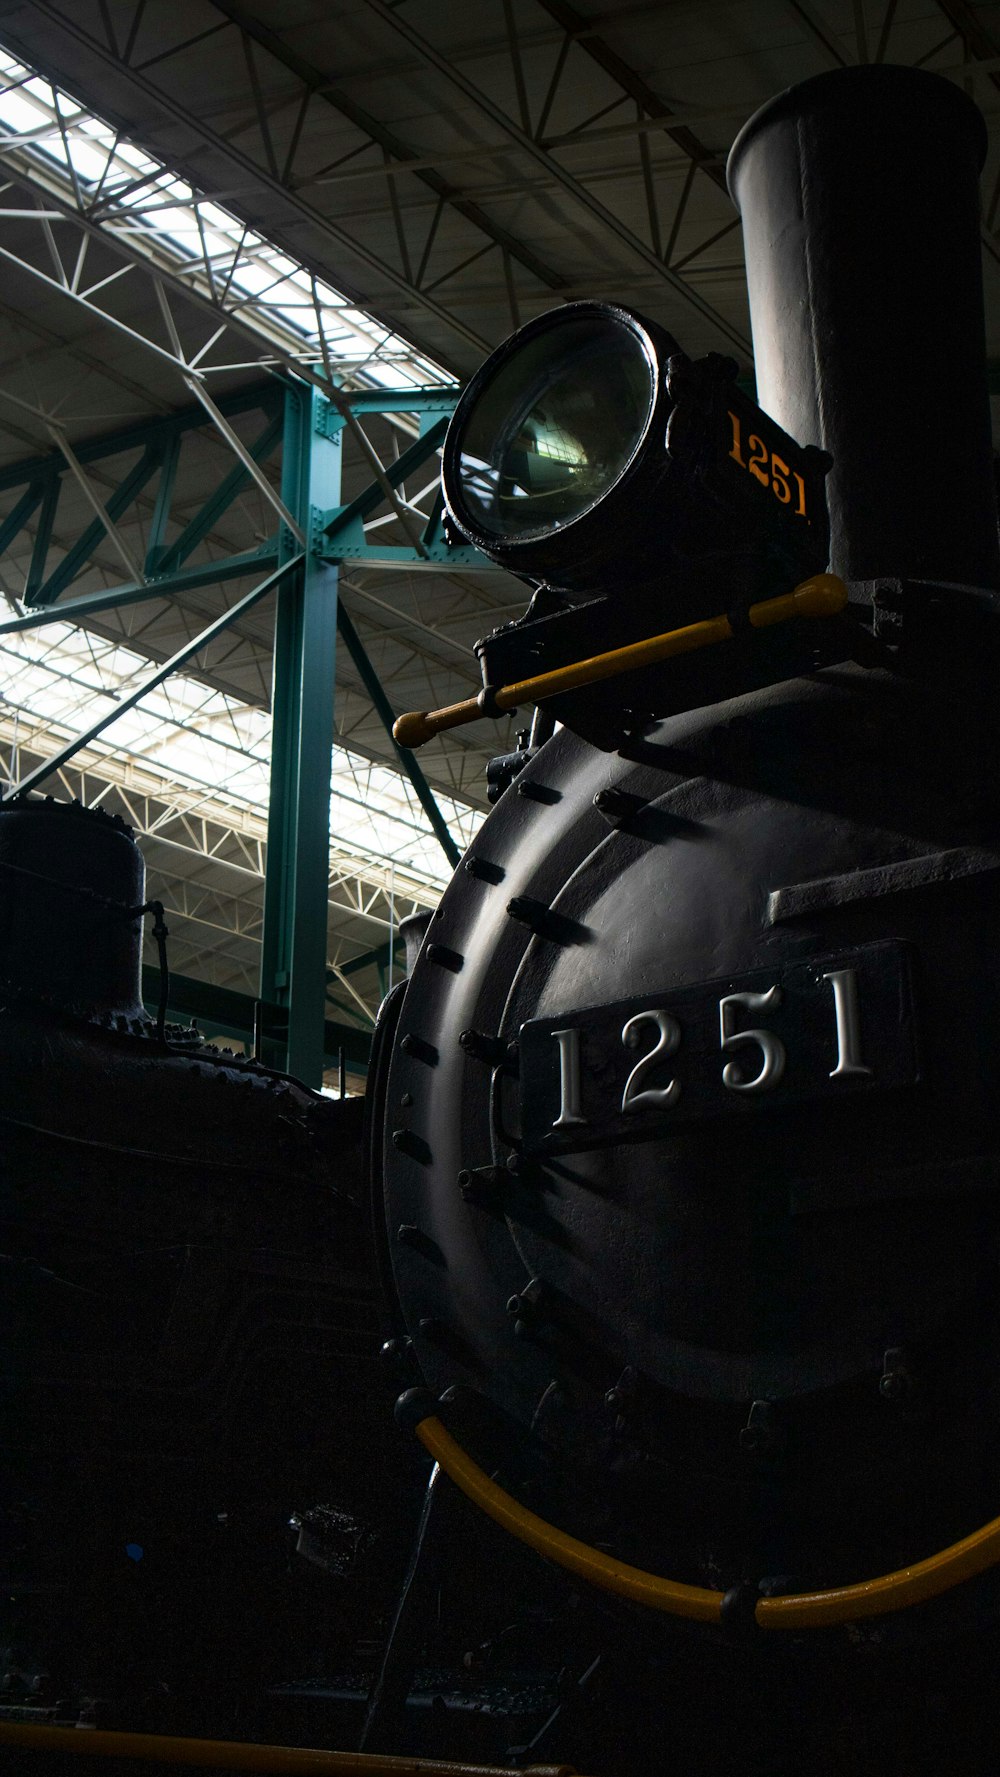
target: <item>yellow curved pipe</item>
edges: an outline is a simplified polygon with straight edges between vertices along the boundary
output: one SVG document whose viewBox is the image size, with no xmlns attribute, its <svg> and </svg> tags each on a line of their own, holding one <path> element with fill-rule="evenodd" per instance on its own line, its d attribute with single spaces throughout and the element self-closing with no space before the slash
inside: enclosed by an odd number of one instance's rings
<svg viewBox="0 0 1000 1777">
<path fill-rule="evenodd" d="M 660 1611 L 705 1622 L 721 1621 L 722 1593 L 669 1580 L 623 1563 L 563 1532 L 523 1506 L 490 1479 L 466 1453 L 436 1416 L 429 1415 L 414 1427 L 419 1440 L 459 1488 L 487 1515 L 538 1553 L 586 1579 L 599 1588 Z M 1000 1516 L 963 1539 L 918 1563 L 865 1581 L 824 1591 L 759 1599 L 754 1612 L 758 1626 L 765 1630 L 802 1630 L 827 1627 L 896 1611 L 927 1601 L 1000 1562 Z"/>
<path fill-rule="evenodd" d="M 521 1505 L 491 1480 L 460 1446 L 437 1417 L 431 1415 L 416 1425 L 416 1436 L 459 1488 L 483 1511 L 514 1536 L 545 1556 L 603 1589 L 655 1609 L 705 1622 L 720 1622 L 722 1595 L 709 1589 L 667 1580 L 621 1562 L 560 1530 Z"/>
<path fill-rule="evenodd" d="M 419 1758 L 250 1743 L 0 1722 L 0 1744 L 29 1750 L 197 1767 L 288 1774 L 292 1777 L 577 1777 L 573 1767 L 563 1764 L 532 1765 L 518 1774 L 506 1768 Z"/>
<path fill-rule="evenodd" d="M 853 1585 L 817 1592 L 762 1599 L 757 1603 L 756 1618 L 763 1629 L 797 1629 L 818 1628 L 889 1613 L 923 1603 L 988 1569 L 1000 1560 L 1000 1516 L 963 1539 L 912 1565 Z"/>
</svg>

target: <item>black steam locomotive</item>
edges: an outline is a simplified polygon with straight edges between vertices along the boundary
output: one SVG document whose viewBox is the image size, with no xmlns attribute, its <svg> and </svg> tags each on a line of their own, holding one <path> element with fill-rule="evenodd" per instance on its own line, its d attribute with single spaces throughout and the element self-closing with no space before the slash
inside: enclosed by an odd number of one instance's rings
<svg viewBox="0 0 1000 1777">
<path fill-rule="evenodd" d="M 996 1769 L 1000 1745 L 995 1676 L 999 1583 L 996 1051 L 999 1037 L 997 738 L 998 551 L 979 271 L 977 176 L 986 149 L 982 118 L 959 91 L 913 70 L 864 68 L 806 82 L 752 118 L 733 147 L 729 181 L 744 218 L 760 409 L 724 359 L 689 361 L 670 338 L 623 310 L 575 304 L 530 323 L 490 359 L 463 395 L 445 448 L 444 489 L 454 526 L 537 588 L 526 616 L 482 642 L 480 710 L 503 709 L 545 681 L 545 722 L 493 770 L 498 803 L 444 897 L 404 992 L 388 1007 L 375 1091 L 384 1104 L 380 1178 L 399 1331 L 432 1392 L 405 1397 L 399 1412 L 477 1502 L 518 1538 L 605 1594 L 606 1737 L 571 1753 L 598 1768 L 832 1772 Z M 767 604 L 818 576 L 843 586 L 830 614 L 759 627 Z M 636 667 L 636 643 L 676 627 L 694 643 L 722 616 L 724 639 Z M 411 720 L 414 738 L 456 715 Z"/>
<path fill-rule="evenodd" d="M 120 1049 L 134 1069 L 127 1144 L 162 1156 L 136 1193 L 101 1148 L 98 1223 L 148 1235 L 150 1209 L 186 1252 L 236 1237 L 300 1286 L 294 1366 L 311 1350 L 303 1399 L 277 1388 L 270 1357 L 257 1381 L 272 1416 L 207 1418 L 203 1441 L 243 1479 L 247 1531 L 225 1592 L 230 1615 L 213 1642 L 256 1735 L 517 1762 L 557 1755 L 598 1773 L 745 1771 L 751 1777 L 986 1777 L 1000 1764 L 1000 1395 L 997 889 L 1000 885 L 1000 557 L 984 356 L 976 184 L 986 148 L 982 118 L 959 90 L 924 72 L 880 66 L 827 75 L 784 93 L 749 122 L 732 150 L 730 184 L 744 219 L 760 406 L 721 357 L 691 362 L 668 334 L 625 309 L 582 302 L 534 320 L 488 360 L 461 399 L 444 450 L 449 523 L 532 585 L 527 613 L 479 644 L 484 690 L 466 707 L 403 718 L 403 741 L 523 702 L 537 707 L 516 752 L 493 761 L 490 814 L 380 1014 L 362 1140 L 373 1228 L 323 1181 L 322 1144 L 356 1134 L 289 1081 L 184 1054 L 167 1032 L 103 1022 L 84 1093 L 94 1097 Z M 50 1122 L 23 1167 L 37 1224 L 55 1228 L 81 1163 Z M 322 1570 L 308 1593 L 268 1549 L 277 1507 L 316 1499 L 297 1536 Z M 9 1118 L 51 1083 L 51 1012 L 34 993 L 19 1014 L 38 1034 Z M 210 1259 L 206 1283 L 168 1297 L 174 1342 L 201 1337 L 223 1299 Z M 240 1613 L 241 1586 L 255 1598 L 289 1593 L 283 1645 L 263 1652 Z M 393 1444 L 361 1328 L 377 1296 L 400 1429 Z M 59 1397 L 31 1390 L 29 1419 L 75 1425 L 87 1394 L 68 1376 Z M 183 1390 L 147 1406 L 153 1447 L 169 1412 L 175 1457 L 195 1426 Z M 224 1159 L 212 1092 L 221 1077 L 244 1145 Z M 248 1134 L 239 1105 L 284 1094 L 283 1117 Z M 35 1431 L 22 1439 L 24 1478 L 50 1512 Z M 172 1118 L 164 1068 L 205 1100 Z M 81 1078 L 76 1034 L 64 1037 L 66 1078 Z M 137 887 L 112 896 L 136 919 Z"/>
</svg>

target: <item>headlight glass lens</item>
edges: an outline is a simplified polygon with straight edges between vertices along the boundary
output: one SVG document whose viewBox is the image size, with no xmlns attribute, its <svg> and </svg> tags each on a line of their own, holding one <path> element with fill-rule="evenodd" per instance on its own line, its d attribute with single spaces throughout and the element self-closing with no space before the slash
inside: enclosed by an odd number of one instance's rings
<svg viewBox="0 0 1000 1777">
<path fill-rule="evenodd" d="M 640 337 L 612 315 L 575 317 L 534 336 L 502 363 L 471 409 L 460 437 L 457 464 L 461 500 L 472 523 L 494 536 L 517 540 L 543 536 L 577 519 L 607 493 L 634 457 L 646 427 L 654 394 L 654 372 Z"/>
</svg>

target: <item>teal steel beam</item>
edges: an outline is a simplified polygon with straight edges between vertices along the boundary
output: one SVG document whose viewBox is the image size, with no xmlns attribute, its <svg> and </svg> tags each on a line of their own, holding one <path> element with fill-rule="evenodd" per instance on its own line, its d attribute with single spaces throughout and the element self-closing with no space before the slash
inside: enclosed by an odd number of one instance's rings
<svg viewBox="0 0 1000 1777">
<path fill-rule="evenodd" d="M 29 611 L 0 621 L 0 636 L 38 628 L 56 621 L 84 623 L 90 615 L 157 598 L 168 598 L 175 594 L 249 575 L 278 562 L 278 543 L 275 537 L 256 549 L 231 557 L 200 563 L 143 583 L 128 583 L 100 592 Z"/>
<path fill-rule="evenodd" d="M 49 606 L 83 569 L 106 535 L 105 526 L 96 517 L 86 528 L 58 565 L 28 601 L 34 607 Z M 157 471 L 160 463 L 160 450 L 155 446 L 148 446 L 140 459 L 106 501 L 105 510 L 113 523 L 121 516 Z"/>
<path fill-rule="evenodd" d="M 247 471 L 238 465 L 165 555 L 164 539 L 174 488 L 179 451 L 184 433 L 207 424 L 203 406 L 196 405 L 75 443 L 74 455 L 85 466 L 141 448 L 143 456 L 113 491 L 105 506 L 111 521 L 118 520 L 160 466 L 160 480 L 147 545 L 147 571 L 162 576 L 181 564 L 247 481 Z M 25 490 L 0 526 L 0 554 L 23 532 L 41 501 L 24 595 L 26 604 L 36 610 L 48 610 L 82 569 L 106 532 L 98 520 L 93 520 L 46 579 L 45 569 L 66 462 L 62 452 L 57 450 L 13 463 L 0 470 L 0 493 L 22 486 Z M 280 437 L 283 385 L 272 379 L 220 399 L 219 410 L 229 418 L 259 409 L 273 416 L 250 450 L 256 461 L 267 454 Z M 144 586 L 112 588 L 112 605 L 128 604 L 150 594 Z M 221 574 L 184 583 L 161 581 L 158 590 L 164 592 L 235 576 L 226 566 Z M 82 621 L 87 613 L 111 607 L 104 602 L 84 605 L 72 614 Z M 257 552 L 246 552 L 247 571 L 252 572 L 262 562 Z M 63 607 L 52 613 L 62 620 L 69 607 Z"/>
<path fill-rule="evenodd" d="M 60 475 L 53 470 L 49 475 L 45 485 L 26 583 L 24 598 L 27 605 L 32 603 L 44 579 L 46 562 L 51 541 L 62 484 Z"/>
<path fill-rule="evenodd" d="M 271 591 L 301 562 L 302 556 L 294 556 L 281 565 L 261 583 L 181 648 L 166 662 L 81 735 L 75 737 L 49 760 L 42 762 L 0 800 L 9 801 L 36 787 L 57 771 L 82 748 L 89 744 L 123 714 L 132 709 L 147 695 Z"/>
<path fill-rule="evenodd" d="M 325 1001 L 336 1009 L 351 1014 L 357 1015 L 358 1009 L 350 1005 L 345 1001 L 332 993 L 327 985 L 325 992 Z M 374 1015 L 370 1016 L 370 1022 L 373 1027 L 375 1022 Z"/>
<path fill-rule="evenodd" d="M 167 440 L 188 430 L 207 427 L 208 422 L 202 405 L 193 403 L 171 413 L 140 421 L 116 430 L 73 443 L 74 456 L 85 465 L 135 449 Z M 269 412 L 280 406 L 283 385 L 273 378 L 217 399 L 218 408 L 228 417 L 259 409 Z M 0 469 L 0 491 L 44 479 L 50 471 L 59 472 L 66 469 L 65 459 L 59 450 L 21 459 Z"/>
<path fill-rule="evenodd" d="M 39 482 L 31 482 L 23 495 L 0 525 L 0 555 L 2 555 L 25 526 L 43 496 L 43 485 Z"/>
<path fill-rule="evenodd" d="M 445 538 L 442 521 L 443 504 L 439 496 L 424 526 L 419 548 L 367 543 L 363 522 L 385 500 L 385 484 L 376 478 L 349 503 L 325 514 L 323 554 L 330 561 L 365 563 L 412 568 L 434 566 L 497 572 L 496 565 L 470 544 L 452 544 Z M 391 464 L 385 467 L 384 480 L 395 489 L 438 451 L 447 431 L 453 400 L 445 413 L 431 412 L 422 416 L 420 436 Z"/>
<path fill-rule="evenodd" d="M 301 387 L 286 391 L 281 498 L 307 535 L 308 546 L 294 574 L 282 588 L 277 601 L 272 698 L 272 752 L 260 999 L 280 1005 L 287 1011 L 287 1039 L 272 1046 L 269 1057 L 312 1086 L 321 1078 L 327 947 L 331 775 L 334 714 L 338 589 L 338 569 L 318 554 L 323 517 L 340 498 L 343 423 L 316 389 Z M 290 533 L 282 526 L 278 539 L 283 554 L 295 547 Z"/>
<path fill-rule="evenodd" d="M 239 1040 L 252 1041 L 256 1006 L 260 1008 L 265 1024 L 279 1023 L 287 1016 L 284 1008 L 255 1000 L 252 996 L 170 971 L 168 1013 L 177 1018 L 194 1018 L 201 1027 L 212 1026 L 215 1034 L 231 1036 Z M 340 1021 L 324 1020 L 323 1053 L 327 1061 L 335 1061 L 342 1048 L 348 1065 L 362 1072 L 366 1069 L 370 1052 L 370 1032 Z M 155 965 L 142 965 L 142 997 L 148 1008 L 155 1013 L 159 999 L 159 968 Z"/>
<path fill-rule="evenodd" d="M 452 836 L 426 779 L 412 752 L 397 743 L 392 733 L 395 716 L 373 666 L 347 613 L 341 604 L 337 613 L 337 626 L 384 727 L 400 763 L 411 783 L 452 868 L 456 868 L 462 855 Z"/>
<path fill-rule="evenodd" d="M 147 544 L 147 582 L 127 584 L 69 603 L 48 602 L 51 592 L 59 593 L 71 577 L 64 561 L 45 584 L 44 567 L 65 459 L 59 451 L 23 459 L 0 470 L 0 492 L 22 486 L 26 489 L 0 526 L 0 553 L 10 546 L 42 501 L 28 590 L 37 597 L 44 588 L 46 605 L 34 603 L 31 613 L 0 626 L 0 635 L 54 620 L 81 621 L 101 611 L 230 579 L 276 559 L 271 545 L 219 563 L 180 570 L 177 565 L 245 483 L 247 471 L 239 464 L 173 545 L 164 545 L 181 440 L 185 432 L 206 425 L 203 408 L 194 405 L 73 444 L 74 454 L 84 466 L 138 448 L 162 453 L 162 468 Z M 439 501 L 424 528 L 421 555 L 411 547 L 366 543 L 363 519 L 384 499 L 384 487 L 376 479 L 350 505 L 321 515 L 334 532 L 323 552 L 326 558 L 413 569 L 430 566 L 496 572 L 494 565 L 471 546 L 448 546 L 441 530 Z M 386 471 L 386 479 L 395 487 L 438 447 L 459 391 L 441 388 L 338 392 L 338 399 L 356 413 L 409 413 L 419 416 L 424 433 Z M 274 379 L 219 399 L 218 407 L 228 417 L 256 410 L 272 413 L 290 385 Z M 274 425 L 269 425 L 250 449 L 256 459 L 266 454 L 276 440 Z M 336 435 L 342 423 L 339 413 L 324 403 L 325 425 Z M 85 558 L 83 537 L 72 551 L 74 572 Z M 111 496 L 117 517 L 126 485 Z M 99 533 L 95 520 L 84 536 L 97 540 Z"/>
<path fill-rule="evenodd" d="M 448 420 L 443 417 L 438 419 L 393 462 L 385 467 L 385 479 L 393 489 L 399 486 L 436 451 L 447 430 Z M 354 520 L 367 518 L 385 498 L 384 486 L 376 479 L 349 503 L 326 515 L 324 534 L 328 541 L 337 538 Z"/>
<path fill-rule="evenodd" d="M 440 413 L 450 417 L 461 391 L 457 386 L 440 385 L 409 389 L 405 388 L 390 390 L 338 390 L 338 402 L 356 414 L 371 413 L 377 414 L 397 412 L 422 415 Z"/>
<path fill-rule="evenodd" d="M 339 965 L 339 973 L 345 976 L 350 976 L 381 961 L 387 961 L 388 941 L 366 951 L 344 963 Z M 395 958 L 405 957 L 405 941 L 397 937 L 392 944 Z M 337 978 L 331 970 L 328 974 L 328 982 Z"/>
<path fill-rule="evenodd" d="M 411 546 L 370 543 L 365 540 L 363 522 L 359 519 L 324 545 L 324 558 L 338 563 L 409 571 L 461 569 L 463 574 L 471 572 L 496 574 L 502 570 L 472 545 L 449 544 L 440 531 L 438 539 L 423 543 L 423 555 Z"/>
<path fill-rule="evenodd" d="M 250 482 L 250 473 L 244 465 L 238 463 L 187 524 L 177 539 L 165 549 L 157 565 L 156 572 L 170 572 L 181 566 L 190 554 L 212 529 L 234 500 Z M 282 437 L 284 417 L 279 413 L 271 418 L 265 428 L 248 448 L 250 456 L 258 463 L 266 459 Z"/>
<path fill-rule="evenodd" d="M 183 433 L 176 431 L 159 446 L 161 454 L 161 471 L 153 514 L 147 534 L 144 574 L 147 578 L 156 572 L 161 559 L 166 549 L 166 532 L 172 506 Z"/>
</svg>

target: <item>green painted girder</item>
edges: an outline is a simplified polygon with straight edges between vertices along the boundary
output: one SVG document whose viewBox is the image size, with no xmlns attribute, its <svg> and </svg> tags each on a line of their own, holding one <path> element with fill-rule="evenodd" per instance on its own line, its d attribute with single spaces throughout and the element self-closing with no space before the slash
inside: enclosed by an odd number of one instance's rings
<svg viewBox="0 0 1000 1777">
<path fill-rule="evenodd" d="M 407 775 L 452 868 L 456 868 L 463 854 L 454 840 L 428 783 L 411 750 L 400 746 L 393 734 L 395 715 L 375 670 L 346 611 L 341 604 L 336 615 L 338 628 L 403 770 Z"/>
<path fill-rule="evenodd" d="M 141 700 L 263 598 L 288 574 L 292 573 L 300 557 L 280 565 L 255 588 L 188 642 L 151 675 L 145 679 L 84 732 L 76 736 L 48 760 L 40 762 L 3 800 L 11 800 L 35 788 L 60 769 L 79 751 L 99 736 L 123 714 L 135 707 Z"/>
<path fill-rule="evenodd" d="M 339 965 L 339 972 L 347 977 L 379 963 L 387 964 L 389 946 L 387 941 L 381 945 L 374 947 Z M 394 959 L 398 961 L 405 958 L 405 942 L 397 937 L 393 944 Z M 337 978 L 333 971 L 328 971 L 327 976 L 328 984 Z"/>
<path fill-rule="evenodd" d="M 287 1017 L 287 1009 L 271 1003 L 257 1001 L 251 996 L 171 971 L 169 984 L 168 1015 L 176 1021 L 192 1017 L 204 1028 L 212 1027 L 212 1034 L 227 1035 L 239 1040 L 252 1041 L 255 1027 L 255 1010 L 259 1005 L 265 1025 L 278 1025 Z M 370 1033 L 340 1021 L 324 1019 L 323 1052 L 325 1059 L 335 1061 L 342 1048 L 347 1062 L 363 1070 L 367 1067 L 371 1044 Z M 142 998 L 153 1015 L 159 1003 L 160 977 L 156 964 L 142 967 Z"/>
<path fill-rule="evenodd" d="M 194 405 L 73 444 L 75 456 L 85 466 L 141 449 L 142 457 L 122 478 L 104 505 L 112 522 L 120 518 L 157 471 L 161 470 L 146 567 L 159 574 L 181 564 L 250 478 L 241 465 L 228 476 L 162 560 L 158 557 L 169 515 L 181 442 L 185 433 L 210 424 L 201 405 Z M 58 449 L 15 462 L 0 471 L 0 493 L 23 485 L 26 490 L 0 525 L 0 554 L 9 548 L 40 506 L 23 602 L 30 608 L 49 608 L 85 566 L 106 533 L 104 525 L 94 517 L 47 578 L 45 571 L 59 500 L 67 469 L 65 456 Z M 272 417 L 250 451 L 260 459 L 277 443 L 281 428 L 282 385 L 269 381 L 221 399 L 219 408 L 229 418 L 260 409 Z M 131 603 L 125 586 L 114 603 Z"/>
<path fill-rule="evenodd" d="M 21 498 L 0 525 L 0 555 L 2 555 L 24 527 L 43 497 L 44 485 L 36 481 L 32 481 Z"/>
<path fill-rule="evenodd" d="M 127 583 L 73 600 L 68 600 L 0 620 L 0 635 L 16 633 L 44 626 L 53 622 L 84 622 L 93 614 L 247 576 L 278 563 L 278 544 L 276 536 L 255 549 L 236 556 L 195 564 L 141 583 Z"/>
<path fill-rule="evenodd" d="M 161 468 L 153 514 L 147 531 L 145 560 L 143 566 L 144 576 L 148 578 L 154 571 L 163 554 L 166 543 L 166 533 L 172 507 L 183 434 L 177 432 L 154 447 L 160 452 Z"/>
<path fill-rule="evenodd" d="M 243 464 L 237 464 L 203 504 L 198 513 L 193 516 L 173 543 L 163 548 L 161 553 L 150 552 L 147 558 L 147 573 L 169 573 L 182 565 L 190 554 L 211 531 L 236 498 L 251 482 L 250 472 Z M 258 463 L 265 461 L 283 437 L 283 415 L 279 412 L 271 418 L 265 428 L 248 448 L 248 454 Z"/>
<path fill-rule="evenodd" d="M 359 519 L 335 538 L 336 548 L 324 549 L 326 558 L 343 564 L 413 570 L 442 569 L 460 569 L 464 572 L 487 572 L 495 574 L 501 570 L 472 545 L 450 545 L 442 538 L 424 544 L 423 555 L 411 546 L 375 544 L 364 541 L 363 522 Z"/>
<path fill-rule="evenodd" d="M 95 517 L 55 569 L 38 588 L 33 597 L 27 596 L 26 603 L 35 608 L 49 606 L 82 570 L 106 534 L 103 524 Z M 161 466 L 160 448 L 151 445 L 147 447 L 139 461 L 124 478 L 105 503 L 105 509 L 112 522 L 120 518 Z"/>
<path fill-rule="evenodd" d="M 461 392 L 457 386 L 440 385 L 416 389 L 338 391 L 338 399 L 355 414 L 404 412 L 424 415 L 440 413 L 450 417 Z"/>
<path fill-rule="evenodd" d="M 447 430 L 448 420 L 443 417 L 438 419 L 392 463 L 385 466 L 385 481 L 394 489 L 399 486 L 436 451 Z M 351 502 L 324 515 L 323 528 L 327 540 L 333 539 L 348 529 L 354 520 L 367 518 L 385 498 L 384 486 L 376 479 Z"/>
<path fill-rule="evenodd" d="M 26 582 L 25 603 L 31 605 L 36 598 L 44 579 L 47 558 L 53 532 L 62 483 L 59 476 L 51 473 L 45 484 Z"/>
<path fill-rule="evenodd" d="M 309 548 L 277 599 L 272 692 L 272 747 L 261 971 L 261 999 L 281 1006 L 287 1014 L 287 1037 L 269 1048 L 268 1059 L 314 1086 L 321 1078 L 326 976 L 332 751 L 334 723 L 338 569 Z M 286 391 L 281 490 L 282 502 L 309 535 L 313 532 L 312 515 L 333 506 L 340 496 L 342 430 L 329 422 L 329 405 L 315 389 L 302 387 Z M 297 545 L 284 525 L 278 533 L 282 558 Z"/>
<path fill-rule="evenodd" d="M 439 495 L 422 530 L 419 548 L 367 543 L 363 522 L 385 499 L 384 485 L 376 479 L 350 502 L 323 514 L 319 523 L 323 534 L 322 553 L 326 559 L 418 568 L 430 565 L 496 572 L 496 565 L 471 545 L 455 545 L 448 542 L 443 531 L 443 501 Z M 420 436 L 385 470 L 385 480 L 395 489 L 433 456 L 444 439 L 454 401 L 454 396 L 447 410 L 423 426 Z"/>
<path fill-rule="evenodd" d="M 135 449 L 166 442 L 171 438 L 188 430 L 208 427 L 210 423 L 203 407 L 195 403 L 168 414 L 154 417 L 73 443 L 74 456 L 85 465 Z M 63 473 L 67 463 L 58 448 L 48 452 L 21 459 L 0 469 L 0 492 L 34 481 L 44 481 L 50 472 Z M 273 413 L 281 405 L 282 385 L 274 379 L 269 379 L 216 400 L 219 408 L 227 418 L 258 409 Z"/>
</svg>

